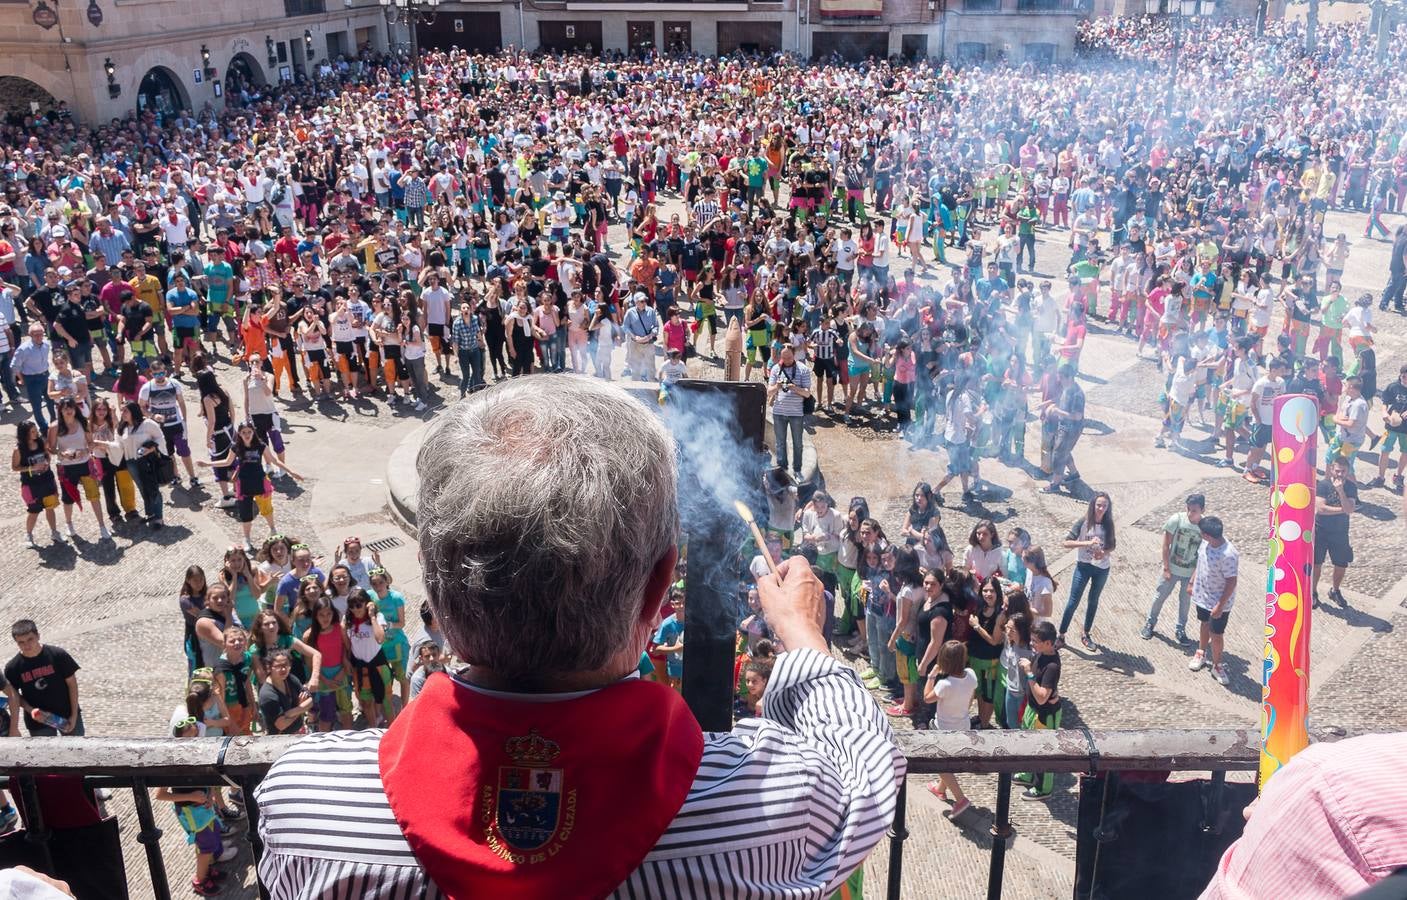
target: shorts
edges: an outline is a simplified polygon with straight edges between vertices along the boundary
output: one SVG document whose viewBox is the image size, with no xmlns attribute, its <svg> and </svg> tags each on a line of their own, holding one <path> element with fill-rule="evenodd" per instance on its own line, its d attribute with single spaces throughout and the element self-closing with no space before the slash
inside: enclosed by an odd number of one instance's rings
<svg viewBox="0 0 1407 900">
<path fill-rule="evenodd" d="M 1215 635 L 1220 635 L 1224 634 L 1228 623 L 1230 610 L 1228 609 L 1219 616 L 1212 618 L 1210 610 L 1200 606 L 1196 606 L 1196 614 L 1199 622 L 1206 622 L 1210 623 L 1210 632 Z"/>
<path fill-rule="evenodd" d="M 851 361 L 848 366 L 848 375 L 853 379 L 869 374 L 870 370 L 870 365 L 861 361 Z"/>
<path fill-rule="evenodd" d="M 220 825 L 213 820 L 209 827 L 203 829 L 193 835 L 189 836 L 189 843 L 193 843 L 200 854 L 208 854 L 216 856 L 223 852 L 223 843 Z"/>
<path fill-rule="evenodd" d="M 1387 430 L 1385 434 L 1383 444 L 1380 453 L 1385 456 L 1392 453 L 1395 449 L 1402 452 L 1407 453 L 1407 433 L 1401 433 Z"/>
<path fill-rule="evenodd" d="M 900 636 L 896 641 L 895 659 L 898 679 L 902 685 L 918 685 L 922 683 L 918 671 L 917 661 L 914 656 L 915 647 L 910 641 Z"/>
<path fill-rule="evenodd" d="M 444 338 L 446 331 L 446 327 L 444 324 L 432 323 L 427 323 L 427 331 L 429 336 L 437 338 Z"/>
<path fill-rule="evenodd" d="M 983 702 L 994 703 L 1002 693 L 1000 660 L 996 658 L 988 659 L 969 657 L 968 663 L 977 678 L 977 695 Z"/>
<path fill-rule="evenodd" d="M 1252 429 L 1251 440 L 1251 444 L 1255 447 L 1262 449 L 1266 448 L 1270 445 L 1272 437 L 1272 427 L 1267 424 L 1258 424 Z"/>
<path fill-rule="evenodd" d="M 973 469 L 973 452 L 970 444 L 965 442 L 960 444 L 953 444 L 948 447 L 949 460 L 947 470 L 949 474 L 960 475 L 969 472 Z"/>
<path fill-rule="evenodd" d="M 207 301 L 207 313 L 210 324 L 208 330 L 213 331 L 215 322 L 218 318 L 235 319 L 235 309 L 229 302 L 225 301 L 216 302 Z"/>
<path fill-rule="evenodd" d="M 177 346 L 182 346 L 187 342 L 195 342 L 197 338 L 197 328 L 193 326 L 173 326 L 173 332 Z"/>
<path fill-rule="evenodd" d="M 838 374 L 836 363 L 833 357 L 824 359 L 817 358 L 813 365 L 813 370 L 818 379 L 823 378 L 835 381 Z"/>
<path fill-rule="evenodd" d="M 1340 457 L 1351 466 L 1352 461 L 1359 449 L 1359 445 L 1346 442 L 1335 436 L 1329 443 L 1327 459 L 1332 461 L 1336 457 Z"/>
<path fill-rule="evenodd" d="M 57 493 L 51 493 L 41 497 L 33 497 L 26 492 L 25 500 L 26 512 L 32 514 L 37 514 L 46 510 L 51 510 L 57 508 L 59 504 L 59 498 Z"/>
<path fill-rule="evenodd" d="M 352 702 L 350 685 L 344 684 L 334 690 L 326 691 L 320 690 L 316 695 L 315 709 L 319 721 L 336 724 L 339 712 L 350 714 L 352 710 Z M 346 667 L 337 667 L 340 671 Z"/>
<path fill-rule="evenodd" d="M 1341 568 L 1349 565 L 1354 559 L 1354 555 L 1347 532 L 1317 528 L 1314 543 L 1314 562 L 1316 566 L 1322 566 L 1327 556 L 1333 566 Z"/>
<path fill-rule="evenodd" d="M 254 522 L 256 511 L 267 519 L 272 519 L 273 509 L 271 494 L 264 493 L 251 496 L 242 496 L 238 498 L 237 505 L 238 521 L 245 523 Z"/>
<path fill-rule="evenodd" d="M 93 348 L 93 343 L 89 342 L 84 342 L 67 349 L 69 358 L 73 367 L 81 369 L 87 366 L 91 365 Z"/>
</svg>

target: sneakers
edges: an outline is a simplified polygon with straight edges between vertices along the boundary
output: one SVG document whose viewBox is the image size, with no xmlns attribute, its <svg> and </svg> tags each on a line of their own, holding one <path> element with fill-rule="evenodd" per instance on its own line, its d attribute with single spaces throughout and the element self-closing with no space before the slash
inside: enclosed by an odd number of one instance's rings
<svg viewBox="0 0 1407 900">
<path fill-rule="evenodd" d="M 1385 479 L 1382 477 L 1377 477 L 1363 484 L 1364 488 L 1380 488 L 1385 486 Z"/>
<path fill-rule="evenodd" d="M 216 504 L 216 507 L 220 509 L 227 509 L 235 507 L 239 501 L 232 495 L 222 497 Z"/>
<path fill-rule="evenodd" d="M 1220 468 L 1234 468 L 1234 460 L 1221 457 L 1216 461 L 1215 465 Z"/>
<path fill-rule="evenodd" d="M 51 530 L 51 539 L 54 544 L 65 544 L 66 541 L 62 534 L 56 529 Z"/>
<path fill-rule="evenodd" d="M 1346 606 L 1346 600 L 1339 589 L 1335 588 L 1331 588 L 1329 592 L 1329 598 L 1342 607 Z"/>
<path fill-rule="evenodd" d="M 135 509 L 125 512 L 125 517 L 126 521 L 131 522 L 135 521 L 141 518 L 141 514 Z"/>
<path fill-rule="evenodd" d="M 1212 676 L 1221 686 L 1229 686 L 1229 677 L 1223 664 L 1217 664 L 1212 667 Z"/>
<path fill-rule="evenodd" d="M 1163 437 L 1160 434 L 1155 440 L 1153 446 L 1157 448 L 1161 449 L 1166 447 L 1166 443 Z"/>
<path fill-rule="evenodd" d="M 193 880 L 191 884 L 191 888 L 194 893 L 200 896 L 212 896 L 217 894 L 221 891 L 221 886 L 217 880 L 213 878 L 208 877 L 202 881 Z"/>
<path fill-rule="evenodd" d="M 1144 640 L 1151 640 L 1154 634 L 1154 628 L 1152 623 L 1145 623 L 1140 632 L 1140 637 Z"/>
<path fill-rule="evenodd" d="M 1081 644 L 1085 650 L 1093 652 L 1099 649 L 1088 632 L 1082 632 L 1080 638 Z"/>
<path fill-rule="evenodd" d="M 199 488 L 199 478 L 196 476 L 191 476 L 189 480 L 190 489 L 195 490 Z"/>
<path fill-rule="evenodd" d="M 105 542 L 112 540 L 112 535 L 106 526 L 100 526 L 100 540 Z"/>
<path fill-rule="evenodd" d="M 28 549 L 36 549 L 38 545 L 36 543 L 32 532 L 28 532 L 22 546 Z"/>
<path fill-rule="evenodd" d="M 1184 646 L 1193 643 L 1182 627 L 1175 628 L 1174 637 L 1177 643 Z"/>
<path fill-rule="evenodd" d="M 1051 796 L 1051 791 L 1042 792 L 1033 786 L 1022 792 L 1021 799 L 1028 801 L 1037 801 L 1046 799 Z"/>
<path fill-rule="evenodd" d="M 225 863 L 235 858 L 239 852 L 238 846 L 231 844 L 224 848 L 216 859 L 217 863 Z"/>
<path fill-rule="evenodd" d="M 1204 653 L 1201 649 L 1198 649 L 1189 661 L 1188 666 L 1189 671 L 1198 672 L 1206 666 L 1206 661 Z"/>
<path fill-rule="evenodd" d="M 66 525 L 66 532 L 69 539 L 76 541 L 79 536 L 75 528 L 71 522 Z"/>
<path fill-rule="evenodd" d="M 904 718 L 910 716 L 910 710 L 900 702 L 885 709 L 887 715 L 895 717 Z"/>
<path fill-rule="evenodd" d="M 414 406 L 414 410 L 417 412 L 424 412 L 427 408 L 426 404 L 422 401 L 417 400 Z"/>
<path fill-rule="evenodd" d="M 971 806 L 970 800 L 966 798 L 955 804 L 947 813 L 947 817 L 951 820 L 955 820 L 968 810 Z"/>
</svg>

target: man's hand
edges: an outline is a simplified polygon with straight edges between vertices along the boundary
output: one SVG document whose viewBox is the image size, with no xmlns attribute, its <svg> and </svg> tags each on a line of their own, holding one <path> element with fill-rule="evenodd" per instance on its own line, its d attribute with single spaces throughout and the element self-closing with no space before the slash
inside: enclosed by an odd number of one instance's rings
<svg viewBox="0 0 1407 900">
<path fill-rule="evenodd" d="M 1164 582 L 1170 581 L 1172 577 L 1169 566 L 1165 565 L 1162 570 L 1162 578 Z"/>
<path fill-rule="evenodd" d="M 1218 601 L 1210 611 L 1210 616 L 1213 618 L 1219 618 L 1223 613 L 1225 606 L 1225 599 Z"/>
<path fill-rule="evenodd" d="M 785 646 L 791 649 L 807 647 L 825 653 L 827 649 L 821 630 L 824 619 L 824 589 L 803 557 L 793 557 L 781 562 L 775 575 L 769 573 L 757 582 L 764 617 Z"/>
</svg>

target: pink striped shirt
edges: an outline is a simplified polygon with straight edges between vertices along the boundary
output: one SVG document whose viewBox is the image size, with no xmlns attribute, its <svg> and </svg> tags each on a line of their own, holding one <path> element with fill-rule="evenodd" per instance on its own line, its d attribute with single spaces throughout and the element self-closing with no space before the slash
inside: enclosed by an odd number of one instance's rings
<svg viewBox="0 0 1407 900">
<path fill-rule="evenodd" d="M 1369 735 L 1334 743 L 1315 744 L 1300 753 L 1268 781 L 1241 838 L 1224 853 L 1212 882 L 1201 896 L 1201 900 L 1266 900 L 1272 898 L 1341 898 L 1359 892 L 1407 863 L 1407 779 L 1403 779 L 1403 766 L 1407 759 L 1407 733 Z"/>
</svg>

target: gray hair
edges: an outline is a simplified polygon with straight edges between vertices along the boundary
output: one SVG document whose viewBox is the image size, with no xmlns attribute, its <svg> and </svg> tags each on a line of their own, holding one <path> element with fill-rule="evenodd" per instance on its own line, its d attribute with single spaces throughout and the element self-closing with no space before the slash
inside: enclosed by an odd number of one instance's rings
<svg viewBox="0 0 1407 900">
<path fill-rule="evenodd" d="M 512 678 L 598 669 L 627 646 L 642 609 L 645 584 L 654 567 L 676 542 L 678 527 L 674 442 L 660 418 L 623 390 L 600 380 L 571 375 L 538 375 L 515 379 L 455 405 L 433 425 L 419 452 L 418 534 L 428 600 L 449 644 L 462 659 Z"/>
</svg>

